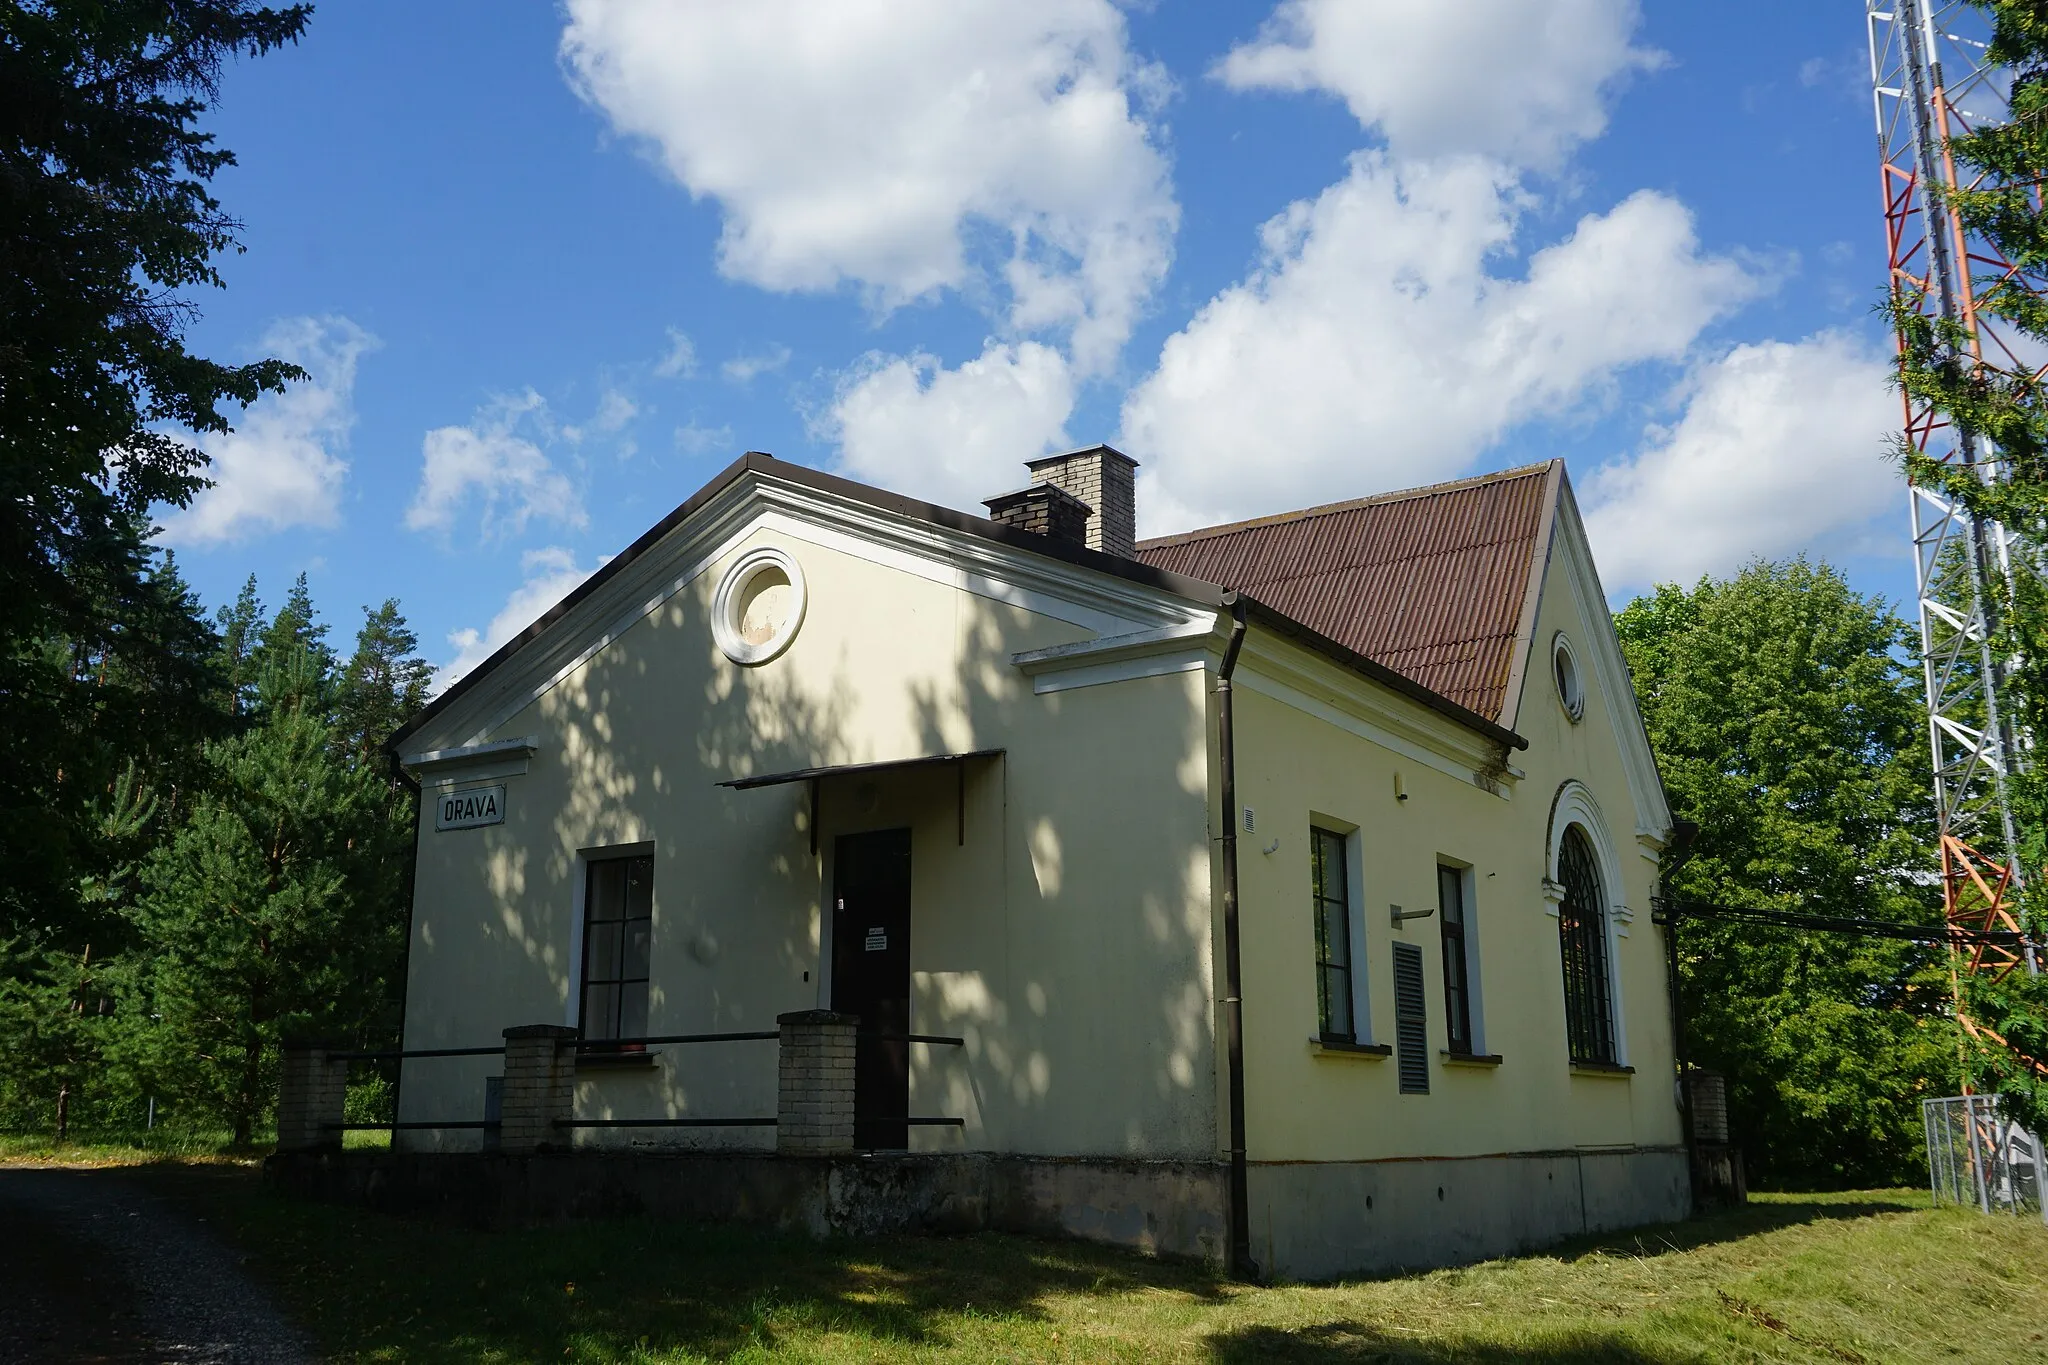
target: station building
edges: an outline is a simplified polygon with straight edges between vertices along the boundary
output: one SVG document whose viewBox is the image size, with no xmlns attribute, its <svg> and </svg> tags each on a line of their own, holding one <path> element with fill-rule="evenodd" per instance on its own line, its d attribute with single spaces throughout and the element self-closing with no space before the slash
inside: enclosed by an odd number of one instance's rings
<svg viewBox="0 0 2048 1365">
<path fill-rule="evenodd" d="M 1150 540 L 1135 539 L 1133 462 L 1102 446 L 1032 462 L 1029 483 L 968 516 L 753 453 L 738 460 L 430 706 L 393 743 L 423 791 L 403 1046 L 414 1050 L 494 1043 L 508 1025 L 576 1027 L 574 1148 L 772 1152 L 778 1081 L 773 1041 L 648 1044 L 633 1039 L 766 1034 L 800 1011 L 857 1019 L 852 1162 L 981 1162 L 1046 1223 L 1086 1236 L 1219 1259 L 1247 1252 L 1264 1273 L 1304 1278 L 1479 1259 L 1573 1234 L 1683 1216 L 1689 1205 L 1661 936 L 1648 913 L 1671 820 L 1570 486 L 1558 462 Z M 489 1112 L 495 1059 L 407 1061 L 399 1120 L 431 1123 Z M 485 1140 L 474 1129 L 399 1132 L 414 1150 L 457 1150 Z"/>
</svg>

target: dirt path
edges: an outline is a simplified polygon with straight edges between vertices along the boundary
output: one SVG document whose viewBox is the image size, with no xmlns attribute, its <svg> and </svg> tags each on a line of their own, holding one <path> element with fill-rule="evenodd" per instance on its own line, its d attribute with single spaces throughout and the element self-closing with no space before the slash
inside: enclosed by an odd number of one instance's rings
<svg viewBox="0 0 2048 1365">
<path fill-rule="evenodd" d="M 316 1359 L 301 1332 L 288 1324 L 242 1270 L 240 1258 L 207 1231 L 203 1217 L 185 1212 L 130 1173 L 115 1169 L 0 1167 L 0 1361 L 127 1365 L 299 1365 Z"/>
</svg>

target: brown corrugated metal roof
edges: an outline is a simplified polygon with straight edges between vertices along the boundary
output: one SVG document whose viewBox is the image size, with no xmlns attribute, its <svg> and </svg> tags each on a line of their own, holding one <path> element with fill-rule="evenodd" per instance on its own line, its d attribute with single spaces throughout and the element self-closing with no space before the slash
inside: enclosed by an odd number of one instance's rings
<svg viewBox="0 0 2048 1365">
<path fill-rule="evenodd" d="M 1533 608 L 1532 578 L 1562 469 L 1556 462 L 1141 542 L 1136 556 L 1144 564 L 1236 589 L 1484 717 L 1501 720 L 1528 610 Z"/>
</svg>

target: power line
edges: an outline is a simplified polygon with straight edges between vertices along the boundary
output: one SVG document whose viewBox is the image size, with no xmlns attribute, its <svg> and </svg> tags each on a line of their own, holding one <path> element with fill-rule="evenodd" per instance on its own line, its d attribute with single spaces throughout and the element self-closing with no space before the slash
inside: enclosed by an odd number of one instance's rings
<svg viewBox="0 0 2048 1365">
<path fill-rule="evenodd" d="M 2025 946 L 2023 934 L 2003 930 L 1982 930 L 1947 924 L 1909 925 L 1887 920 L 1846 916 L 1818 915 L 1656 898 L 1653 902 L 1653 921 L 1663 926 L 1684 919 L 1698 919 L 1922 942 L 1956 944 L 1983 944 L 2010 947 Z"/>
</svg>

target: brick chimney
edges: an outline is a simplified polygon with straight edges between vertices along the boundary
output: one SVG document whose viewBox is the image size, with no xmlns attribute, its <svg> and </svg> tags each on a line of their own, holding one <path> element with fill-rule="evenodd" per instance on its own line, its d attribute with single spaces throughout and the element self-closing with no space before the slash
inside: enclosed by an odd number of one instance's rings
<svg viewBox="0 0 2048 1365">
<path fill-rule="evenodd" d="M 1125 558 L 1135 557 L 1135 508 L 1134 475 L 1137 462 L 1106 444 L 1025 462 L 1035 480 L 1064 490 L 1092 508 L 1096 514 L 1087 524 L 1085 544 L 1092 549 Z"/>
<path fill-rule="evenodd" d="M 999 524 L 1079 545 L 1087 544 L 1091 535 L 1092 510 L 1087 503 L 1056 485 L 1043 482 L 984 501 L 991 519 Z"/>
</svg>

